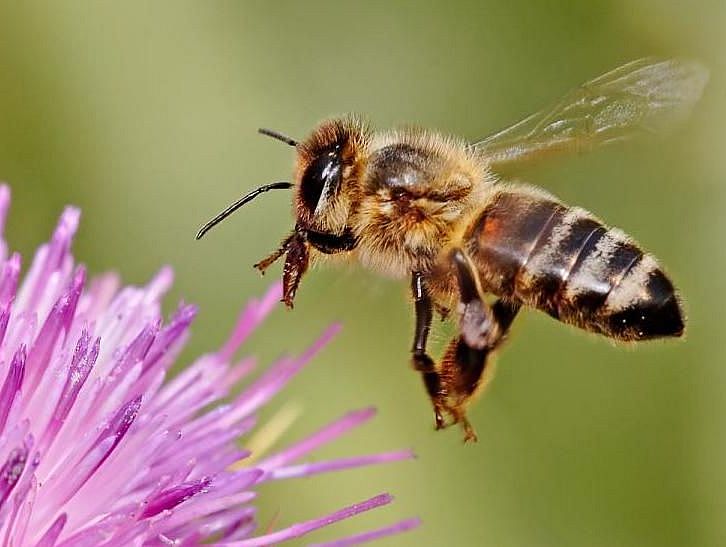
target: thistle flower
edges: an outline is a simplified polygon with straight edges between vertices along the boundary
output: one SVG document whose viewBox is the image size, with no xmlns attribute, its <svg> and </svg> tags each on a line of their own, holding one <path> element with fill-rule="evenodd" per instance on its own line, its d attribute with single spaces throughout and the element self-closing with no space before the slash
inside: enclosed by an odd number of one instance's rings
<svg viewBox="0 0 726 547">
<path fill-rule="evenodd" d="M 20 283 L 21 259 L 18 254 L 9 255 L 5 241 L 0 236 L 0 544 L 50 546 L 192 545 L 211 540 L 227 545 L 263 546 L 291 539 L 391 501 L 389 494 L 382 494 L 329 515 L 272 532 L 256 532 L 255 487 L 264 482 L 411 458 L 408 450 L 311 463 L 298 463 L 309 453 L 372 418 L 372 408 L 351 412 L 306 438 L 270 455 L 254 454 L 254 463 L 246 463 L 251 453 L 238 447 L 237 440 L 255 429 L 255 412 L 272 398 L 333 336 L 338 327 L 329 328 L 302 356 L 281 359 L 226 403 L 218 404 L 254 368 L 251 359 L 232 362 L 236 350 L 279 301 L 281 289 L 275 284 L 261 300 L 249 302 L 225 344 L 218 351 L 202 356 L 172 380 L 166 377 L 185 341 L 197 308 L 182 304 L 165 325 L 161 319 L 160 299 L 172 282 L 172 270 L 164 268 L 146 287 L 121 287 L 116 274 L 106 274 L 87 283 L 85 267 L 76 265 L 69 249 L 79 221 L 79 210 L 66 208 L 50 241 L 39 248 L 26 275 Z M 414 519 L 328 544 L 349 545 L 412 528 L 418 521 Z M 5 222 L 10 200 L 9 188 L 0 185 L 0 235 Z"/>
</svg>

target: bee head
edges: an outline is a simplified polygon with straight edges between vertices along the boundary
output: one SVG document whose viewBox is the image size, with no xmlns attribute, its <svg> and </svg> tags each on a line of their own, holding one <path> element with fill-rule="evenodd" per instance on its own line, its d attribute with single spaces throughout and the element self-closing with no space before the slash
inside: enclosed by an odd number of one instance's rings
<svg viewBox="0 0 726 547">
<path fill-rule="evenodd" d="M 344 118 L 324 122 L 317 127 L 305 141 L 297 145 L 298 154 L 295 181 L 296 192 L 295 207 L 298 225 L 324 233 L 339 234 L 345 230 L 355 198 L 355 181 L 357 177 L 360 156 L 366 141 L 366 131 L 361 122 L 353 118 Z"/>
</svg>

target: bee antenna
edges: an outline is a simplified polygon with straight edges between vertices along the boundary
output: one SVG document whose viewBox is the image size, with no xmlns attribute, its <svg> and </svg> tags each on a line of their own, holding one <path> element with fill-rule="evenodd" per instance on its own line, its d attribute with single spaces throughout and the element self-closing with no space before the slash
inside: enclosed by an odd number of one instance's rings
<svg viewBox="0 0 726 547">
<path fill-rule="evenodd" d="M 274 182 L 257 188 L 251 192 L 239 199 L 202 226 L 196 236 L 196 240 L 200 239 L 212 228 L 245 204 L 251 201 L 260 194 L 269 190 L 284 189 L 290 189 L 293 185 L 289 182 Z"/>
<path fill-rule="evenodd" d="M 298 146 L 298 142 L 292 138 L 281 133 L 270 129 L 264 128 L 259 128 L 258 131 L 260 134 L 268 136 L 294 147 Z"/>
</svg>

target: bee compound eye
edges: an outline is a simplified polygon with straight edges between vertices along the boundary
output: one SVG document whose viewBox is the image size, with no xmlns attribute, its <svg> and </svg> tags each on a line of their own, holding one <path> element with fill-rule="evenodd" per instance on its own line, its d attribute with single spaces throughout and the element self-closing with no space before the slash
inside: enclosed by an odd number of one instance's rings
<svg viewBox="0 0 726 547">
<path fill-rule="evenodd" d="M 336 191 L 340 183 L 341 173 L 341 164 L 339 154 L 336 149 L 322 153 L 308 166 L 302 178 L 301 185 L 302 198 L 305 205 L 309 210 L 314 211 L 317 207 L 323 193 L 330 195 Z"/>
</svg>

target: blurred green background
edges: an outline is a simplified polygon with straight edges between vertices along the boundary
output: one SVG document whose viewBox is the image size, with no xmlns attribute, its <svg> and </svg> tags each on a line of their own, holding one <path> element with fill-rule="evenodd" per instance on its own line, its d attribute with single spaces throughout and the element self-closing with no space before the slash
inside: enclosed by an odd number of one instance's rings
<svg viewBox="0 0 726 547">
<path fill-rule="evenodd" d="M 624 228 L 662 260 L 683 292 L 690 318 L 687 340 L 623 349 L 529 311 L 516 323 L 510 344 L 500 357 L 496 381 L 471 411 L 481 442 L 463 447 L 459 429 L 434 434 L 429 403 L 417 377 L 407 365 L 413 323 L 405 285 L 359 270 L 320 268 L 305 279 L 293 314 L 279 309 L 245 349 L 266 361 L 286 351 L 299 351 L 333 320 L 342 321 L 345 330 L 272 406 L 295 401 L 305 412 L 284 440 L 295 440 L 347 410 L 374 403 L 381 411 L 375 422 L 319 453 L 319 458 L 414 446 L 418 461 L 266 486 L 260 499 L 263 526 L 278 512 L 281 525 L 327 512 L 387 489 L 398 498 L 394 505 L 319 533 L 313 539 L 331 538 L 418 514 L 425 523 L 416 532 L 387 541 L 389 545 L 632 546 L 726 545 L 726 373 L 724 367 L 726 111 L 726 3 L 720 1 L 633 0 L 576 2 L 489 1 L 483 2 L 369 2 L 348 6 L 341 2 L 3 2 L 0 12 L 0 177 L 13 185 L 14 201 L 8 233 L 13 246 L 27 255 L 48 235 L 65 203 L 79 204 L 85 214 L 75 252 L 94 273 L 116 268 L 128 282 L 143 283 L 165 262 L 174 265 L 178 278 L 167 309 L 183 298 L 202 306 L 184 361 L 221 343 L 244 301 L 263 292 L 280 267 L 261 279 L 249 266 L 272 250 L 291 226 L 289 194 L 268 194 L 199 243 L 192 238 L 201 222 L 256 184 L 290 177 L 292 150 L 255 134 L 256 127 L 268 126 L 302 138 L 319 119 L 351 111 L 365 114 L 378 128 L 411 122 L 475 140 L 539 108 L 581 82 L 635 58 L 650 55 L 696 57 L 712 70 L 711 84 L 688 124 L 668 139 L 633 143 L 566 160 L 548 162 L 514 173 Z M 437 354 L 447 337 L 435 335 Z"/>
</svg>

